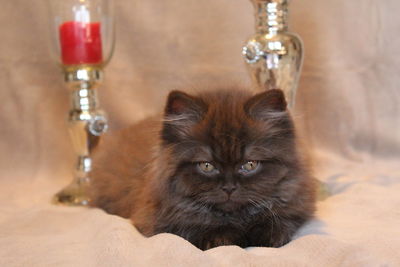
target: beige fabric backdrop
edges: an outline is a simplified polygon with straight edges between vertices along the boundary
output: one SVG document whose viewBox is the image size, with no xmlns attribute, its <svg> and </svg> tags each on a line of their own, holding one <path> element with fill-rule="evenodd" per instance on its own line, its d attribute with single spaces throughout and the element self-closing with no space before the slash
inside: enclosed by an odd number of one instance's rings
<svg viewBox="0 0 400 267">
<path fill-rule="evenodd" d="M 365 263 L 373 251 L 381 263 L 400 262 L 394 251 L 400 249 L 399 213 L 400 143 L 400 92 L 399 88 L 400 56 L 400 19 L 398 15 L 400 4 L 398 0 L 365 0 L 347 1 L 293 0 L 291 4 L 291 30 L 300 34 L 304 41 L 306 53 L 298 94 L 296 116 L 305 131 L 306 141 L 314 152 L 317 177 L 326 182 L 333 196 L 319 203 L 318 219 L 302 232 L 302 237 L 281 250 L 267 249 L 249 253 L 237 248 L 222 248 L 202 254 L 178 238 L 167 235 L 145 241 L 126 221 L 95 210 L 55 208 L 48 204 L 49 197 L 71 179 L 74 156 L 67 132 L 66 118 L 69 106 L 68 93 L 62 82 L 60 72 L 49 56 L 48 14 L 44 0 L 1 0 L 0 21 L 0 215 L 0 256 L 4 247 L 7 257 L 0 258 L 1 265 L 45 264 L 78 265 L 127 264 L 132 260 L 143 265 L 163 259 L 165 263 L 193 262 L 219 265 L 235 263 L 261 265 L 268 259 L 276 263 L 318 264 Z M 106 70 L 106 79 L 99 92 L 102 107 L 108 112 L 113 130 L 123 127 L 161 108 L 168 90 L 179 88 L 205 87 L 217 82 L 250 83 L 240 53 L 242 44 L 253 32 L 253 9 L 248 0 L 116 0 L 117 36 L 115 55 Z M 107 235 L 81 241 L 81 232 L 110 230 L 108 224 L 124 231 L 125 236 L 114 239 Z M 92 255 L 81 247 L 94 246 Z M 141 262 L 144 251 L 154 251 Z M 101 242 L 111 244 L 114 250 L 107 246 L 98 247 Z M 138 242 L 144 246 L 136 249 L 134 242 Z M 362 249 L 370 249 L 368 253 L 358 252 Z M 178 249 L 173 254 L 167 247 Z M 332 251 L 316 250 L 329 247 Z M 50 247 L 54 254 L 46 254 Z M 321 231 L 330 237 L 320 236 Z"/>
</svg>

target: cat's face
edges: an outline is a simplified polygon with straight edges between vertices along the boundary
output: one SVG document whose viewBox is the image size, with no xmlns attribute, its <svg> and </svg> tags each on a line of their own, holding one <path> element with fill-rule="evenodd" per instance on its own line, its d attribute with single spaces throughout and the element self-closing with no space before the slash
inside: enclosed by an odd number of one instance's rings
<svg viewBox="0 0 400 267">
<path fill-rule="evenodd" d="M 220 211 L 229 213 L 249 206 L 258 207 L 264 207 L 269 204 L 269 200 L 275 197 L 276 189 L 280 182 L 284 180 L 295 160 L 294 130 L 291 120 L 286 110 L 286 104 L 282 91 L 278 90 L 270 90 L 251 97 L 247 92 L 222 92 L 218 94 L 206 94 L 195 97 L 179 92 L 172 92 L 169 97 L 165 112 L 165 120 L 162 132 L 163 146 L 173 150 L 171 159 L 176 167 L 173 174 L 169 180 L 169 189 L 171 194 L 177 197 L 191 200 L 199 205 L 206 205 Z"/>
</svg>

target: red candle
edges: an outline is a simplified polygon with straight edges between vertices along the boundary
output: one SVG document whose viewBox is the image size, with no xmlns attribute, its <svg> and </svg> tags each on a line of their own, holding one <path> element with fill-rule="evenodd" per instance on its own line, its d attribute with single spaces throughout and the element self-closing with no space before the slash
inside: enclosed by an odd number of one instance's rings
<svg viewBox="0 0 400 267">
<path fill-rule="evenodd" d="M 64 65 L 89 64 L 99 64 L 102 60 L 102 47 L 100 29 L 100 23 L 97 22 L 93 23 L 85 23 L 73 21 L 69 21 L 62 24 L 59 29 L 61 49 L 62 61 Z"/>
</svg>

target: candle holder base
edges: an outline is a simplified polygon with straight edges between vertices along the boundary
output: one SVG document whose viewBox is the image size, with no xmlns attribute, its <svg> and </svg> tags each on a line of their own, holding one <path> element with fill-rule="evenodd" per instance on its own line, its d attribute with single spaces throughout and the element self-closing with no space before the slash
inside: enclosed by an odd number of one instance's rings
<svg viewBox="0 0 400 267">
<path fill-rule="evenodd" d="M 83 178 L 77 178 L 70 184 L 54 196 L 52 202 L 55 204 L 69 206 L 87 206 L 90 200 L 87 194 L 87 188 L 89 184 L 89 177 Z"/>
<path fill-rule="evenodd" d="M 102 73 L 101 69 L 82 68 L 65 72 L 65 80 L 71 91 L 71 102 L 72 106 L 70 111 L 68 120 L 70 136 L 77 158 L 77 164 L 75 167 L 75 178 L 72 183 L 54 196 L 53 203 L 71 206 L 87 206 L 90 200 L 87 194 L 90 187 L 91 156 L 94 149 L 98 144 L 101 136 L 107 129 L 107 120 L 103 111 L 99 108 L 95 88 L 100 82 L 102 77 Z"/>
</svg>

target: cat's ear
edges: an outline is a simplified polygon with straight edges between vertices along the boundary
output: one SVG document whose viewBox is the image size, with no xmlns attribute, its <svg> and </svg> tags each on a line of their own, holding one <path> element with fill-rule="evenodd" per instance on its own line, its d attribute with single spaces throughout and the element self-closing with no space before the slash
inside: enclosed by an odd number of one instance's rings
<svg viewBox="0 0 400 267">
<path fill-rule="evenodd" d="M 265 117 L 269 113 L 278 112 L 282 112 L 286 111 L 287 105 L 283 91 L 279 89 L 270 89 L 272 90 L 267 90 L 252 97 L 245 103 L 244 108 L 247 113 L 251 116 L 256 118 L 260 118 Z"/>
<path fill-rule="evenodd" d="M 170 92 L 164 112 L 166 117 L 170 116 L 179 115 L 186 115 L 193 118 L 196 117 L 200 117 L 206 111 L 206 106 L 204 102 L 200 99 L 180 91 L 175 90 L 175 91 Z"/>
<path fill-rule="evenodd" d="M 176 143 L 190 136 L 190 128 L 198 122 L 203 118 L 204 114 L 207 110 L 207 106 L 204 101 L 199 98 L 187 94 L 179 91 L 173 91 L 169 94 L 164 113 L 163 128 L 162 126 L 161 136 L 163 140 L 166 144 Z"/>
</svg>

